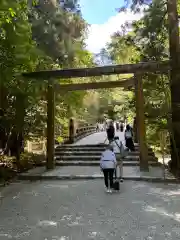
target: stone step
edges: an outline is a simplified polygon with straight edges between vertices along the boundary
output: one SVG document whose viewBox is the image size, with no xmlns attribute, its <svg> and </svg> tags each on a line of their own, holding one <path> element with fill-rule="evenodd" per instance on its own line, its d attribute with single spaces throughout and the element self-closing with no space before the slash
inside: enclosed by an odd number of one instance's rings
<svg viewBox="0 0 180 240">
<path fill-rule="evenodd" d="M 105 147 L 109 144 L 100 143 L 98 144 L 88 144 L 82 145 L 70 144 L 56 145 L 56 146 L 61 148 L 62 147 L 74 147 L 72 148 L 76 147 L 74 148 L 79 147 Z M 139 147 L 139 144 L 135 143 L 134 142 L 135 147 Z"/>
<path fill-rule="evenodd" d="M 56 153 L 57 152 L 72 151 L 77 152 L 82 151 L 87 152 L 92 151 L 96 151 L 100 152 L 99 151 L 101 152 L 105 150 L 107 148 L 105 147 L 84 147 L 80 146 L 81 147 L 72 148 L 70 147 L 62 148 L 59 147 L 55 148 Z"/>
<path fill-rule="evenodd" d="M 62 149 L 67 148 L 105 148 L 109 145 L 106 144 L 102 144 L 90 145 L 75 145 L 69 144 L 65 144 L 63 145 L 56 145 L 55 148 L 64 148 Z M 135 146 L 135 148 L 139 148 L 139 146 Z"/>
<path fill-rule="evenodd" d="M 64 147 L 64 149 L 61 145 L 61 147 L 59 146 L 55 148 L 55 152 L 63 152 L 68 151 L 66 152 L 70 151 L 73 152 L 71 151 L 80 152 L 85 152 L 96 151 L 101 152 L 105 150 L 107 148 L 105 147 L 96 147 L 98 146 L 90 147 L 83 146 L 69 147 Z M 135 151 L 138 152 L 139 152 L 139 148 L 135 148 Z M 153 152 L 151 148 L 150 149 L 149 147 L 148 152 L 152 152 L 151 153 Z"/>
<path fill-rule="evenodd" d="M 81 166 L 99 166 L 99 162 L 95 161 L 57 161 L 56 164 L 58 166 L 78 166 L 76 165 Z M 139 161 L 125 161 L 127 162 L 123 162 L 123 166 L 139 166 Z M 149 166 L 160 166 L 162 165 L 158 162 L 153 161 L 149 161 Z"/>
<path fill-rule="evenodd" d="M 70 181 L 79 180 L 90 180 L 90 181 L 104 178 L 102 174 L 94 175 L 70 175 L 68 174 L 59 176 L 53 175 L 24 175 L 22 174 L 17 176 L 18 180 L 39 181 L 44 181 L 42 180 L 49 181 L 58 181 L 56 180 L 62 181 L 66 180 Z M 179 184 L 180 182 L 178 179 L 172 178 L 168 178 L 164 179 L 163 177 L 159 177 L 143 176 L 123 176 L 123 178 L 126 182 L 127 180 L 132 181 L 136 181 L 141 182 L 139 181 L 154 183 L 160 183 L 175 184 Z"/>
<path fill-rule="evenodd" d="M 95 145 L 72 145 L 68 144 L 66 145 L 56 145 L 55 148 L 61 149 L 65 149 L 72 148 L 70 149 L 74 148 L 73 149 L 79 148 L 77 149 L 82 148 L 90 148 L 90 149 L 94 148 L 92 149 L 96 148 L 100 149 L 104 149 L 108 146 L 103 144 Z M 139 149 L 139 146 L 135 146 L 135 149 Z M 149 149 L 153 150 L 152 149 L 152 148 L 149 147 Z"/>
<path fill-rule="evenodd" d="M 56 145 L 56 147 L 61 148 L 70 148 L 68 147 L 72 148 L 87 147 L 89 148 L 94 147 L 107 147 L 107 144 L 90 144 L 82 145 L 68 144 L 64 144 L 62 145 Z"/>
<path fill-rule="evenodd" d="M 63 144 L 63 145 L 70 146 L 80 146 L 77 144 Z M 107 143 L 102 142 L 97 144 L 95 145 L 107 145 Z M 82 145 L 85 146 L 94 146 L 94 144 L 82 144 L 81 147 Z M 135 142 L 134 145 L 136 146 L 140 146 L 138 145 L 140 144 Z M 61 146 L 62 146 L 62 145 L 58 144 Z M 104 140 L 105 140 L 105 139 L 104 138 Z"/>
<path fill-rule="evenodd" d="M 65 155 L 63 156 L 76 155 L 82 156 L 87 155 L 92 155 L 97 156 L 95 155 L 101 156 L 102 153 L 103 152 L 98 150 L 94 151 L 94 149 L 91 151 L 76 151 L 72 150 L 68 151 L 64 150 L 66 151 L 62 151 L 56 150 L 55 152 L 55 156 L 60 156 Z M 136 151 L 134 152 L 127 152 L 127 155 L 130 156 L 139 156 L 140 154 L 140 152 Z M 153 152 L 148 152 L 148 155 L 151 156 L 155 156 Z"/>
<path fill-rule="evenodd" d="M 67 144 L 59 145 L 55 145 L 55 148 L 63 149 L 68 148 L 103 148 L 103 149 L 107 147 L 108 144 L 100 143 L 98 144 L 89 144 L 83 145 Z M 139 149 L 139 144 L 135 143 L 134 142 L 135 148 L 135 149 Z M 152 148 L 148 147 L 149 150 L 152 150 Z"/>
<path fill-rule="evenodd" d="M 94 155 L 96 156 L 91 155 L 87 156 L 88 155 L 84 156 L 72 155 L 66 156 L 68 155 L 64 155 L 60 156 L 56 156 L 55 158 L 58 162 L 58 160 L 71 161 L 78 161 L 76 160 L 85 161 L 100 161 L 100 156 Z M 139 161 L 139 156 L 126 156 L 124 160 L 122 161 Z M 156 158 L 152 156 L 148 156 L 148 161 L 157 161 L 157 158 Z"/>
</svg>

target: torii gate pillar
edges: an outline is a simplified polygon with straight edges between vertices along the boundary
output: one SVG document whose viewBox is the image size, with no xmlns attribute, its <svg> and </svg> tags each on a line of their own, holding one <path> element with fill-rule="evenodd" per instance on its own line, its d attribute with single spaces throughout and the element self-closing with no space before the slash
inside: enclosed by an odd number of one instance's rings
<svg viewBox="0 0 180 240">
<path fill-rule="evenodd" d="M 138 137 L 137 130 L 138 132 L 137 127 L 137 117 L 135 116 L 134 118 L 133 125 L 134 139 L 135 143 L 138 143 Z"/>
<path fill-rule="evenodd" d="M 136 106 L 136 117 L 137 133 L 139 146 L 140 152 L 140 171 L 149 171 L 148 162 L 148 150 L 146 142 L 146 131 L 145 124 L 144 105 L 144 96 L 143 92 L 142 75 L 136 74 L 135 76 L 134 74 L 135 88 Z"/>
<path fill-rule="evenodd" d="M 46 169 L 52 169 L 55 167 L 54 154 L 54 130 L 55 112 L 55 104 L 54 87 L 54 81 L 51 79 L 48 80 L 47 98 L 47 152 Z"/>
</svg>

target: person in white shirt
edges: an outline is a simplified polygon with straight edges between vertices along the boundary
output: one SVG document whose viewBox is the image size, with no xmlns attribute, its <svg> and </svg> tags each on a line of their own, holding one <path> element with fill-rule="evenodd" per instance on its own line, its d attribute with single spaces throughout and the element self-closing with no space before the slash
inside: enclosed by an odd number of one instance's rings
<svg viewBox="0 0 180 240">
<path fill-rule="evenodd" d="M 114 172 L 116 168 L 116 164 L 117 164 L 115 153 L 113 151 L 113 146 L 109 145 L 106 150 L 102 153 L 100 161 L 100 168 L 102 169 L 104 176 L 104 180 L 107 192 L 112 192 L 113 186 L 113 178 Z"/>
<path fill-rule="evenodd" d="M 117 165 L 119 166 L 120 176 L 120 181 L 123 182 L 123 159 L 125 155 L 125 151 L 122 141 L 120 141 L 118 136 L 116 137 L 115 137 L 113 141 L 111 143 L 112 147 L 117 159 Z"/>
</svg>

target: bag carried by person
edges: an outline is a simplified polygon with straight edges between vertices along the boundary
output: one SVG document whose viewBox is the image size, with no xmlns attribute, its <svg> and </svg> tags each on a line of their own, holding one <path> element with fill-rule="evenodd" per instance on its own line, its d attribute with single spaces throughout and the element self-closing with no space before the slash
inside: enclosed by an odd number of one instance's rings
<svg viewBox="0 0 180 240">
<path fill-rule="evenodd" d="M 127 153 L 125 150 L 125 149 L 121 141 L 120 142 L 120 146 L 117 141 L 118 139 L 119 141 L 119 137 L 115 137 L 114 140 L 115 143 L 118 148 L 119 148 L 121 157 L 122 158 L 126 157 Z"/>
<path fill-rule="evenodd" d="M 115 180 L 113 184 L 113 188 L 115 191 L 119 191 L 120 189 L 120 182 L 118 178 L 117 177 L 117 167 L 115 170 Z"/>
<path fill-rule="evenodd" d="M 129 129 L 129 131 L 125 131 L 125 138 L 130 139 L 128 138 L 132 138 L 132 133 Z"/>
</svg>

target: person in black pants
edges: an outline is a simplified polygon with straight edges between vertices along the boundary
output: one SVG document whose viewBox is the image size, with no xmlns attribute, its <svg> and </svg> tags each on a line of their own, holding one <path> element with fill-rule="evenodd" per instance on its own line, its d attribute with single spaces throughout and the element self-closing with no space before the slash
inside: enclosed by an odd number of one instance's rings
<svg viewBox="0 0 180 240">
<path fill-rule="evenodd" d="M 120 131 L 123 132 L 124 128 L 124 126 L 122 122 L 121 121 L 120 127 Z"/>
<path fill-rule="evenodd" d="M 103 169 L 104 179 L 105 185 L 108 191 L 109 193 L 111 189 L 112 191 L 113 186 L 113 182 L 114 170 L 115 172 L 114 168 L 110 169 Z"/>
<path fill-rule="evenodd" d="M 115 130 L 114 126 L 113 121 L 111 121 L 108 128 L 107 129 L 107 136 L 109 143 L 113 141 L 115 134 Z"/>
<path fill-rule="evenodd" d="M 127 125 L 126 127 L 125 134 L 126 147 L 131 151 L 135 151 L 135 148 L 133 140 L 133 132 L 131 127 L 129 126 L 131 125 Z"/>
<path fill-rule="evenodd" d="M 113 177 L 116 167 L 117 163 L 115 153 L 113 151 L 113 146 L 109 145 L 107 149 L 102 153 L 100 163 L 100 168 L 102 169 L 104 176 L 104 182 L 106 187 L 106 191 L 111 193 L 113 188 Z"/>
</svg>

